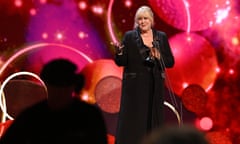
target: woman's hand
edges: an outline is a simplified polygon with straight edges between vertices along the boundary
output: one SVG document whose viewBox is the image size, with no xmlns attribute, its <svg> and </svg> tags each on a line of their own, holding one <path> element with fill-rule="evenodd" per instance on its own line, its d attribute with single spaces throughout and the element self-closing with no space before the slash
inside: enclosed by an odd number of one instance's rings
<svg viewBox="0 0 240 144">
<path fill-rule="evenodd" d="M 151 47 L 151 55 L 157 59 L 160 60 L 161 56 L 160 51 L 159 53 L 158 49 L 153 47 L 152 49 Z"/>
<path fill-rule="evenodd" d="M 122 55 L 123 53 L 123 49 L 124 45 L 120 43 L 115 43 L 111 42 L 111 45 L 113 45 L 115 49 L 115 53 L 119 55 Z"/>
</svg>

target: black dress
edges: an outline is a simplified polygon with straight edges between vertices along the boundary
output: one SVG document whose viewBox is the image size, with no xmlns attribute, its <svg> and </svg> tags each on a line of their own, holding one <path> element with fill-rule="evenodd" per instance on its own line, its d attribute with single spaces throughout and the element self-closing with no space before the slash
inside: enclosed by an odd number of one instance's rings
<svg viewBox="0 0 240 144">
<path fill-rule="evenodd" d="M 159 44 L 158 48 L 161 54 L 161 60 L 156 60 L 148 61 L 149 49 L 143 43 L 140 33 L 139 29 L 135 29 L 125 33 L 122 42 L 124 46 L 123 51 L 123 55 L 115 55 L 115 63 L 120 66 L 124 66 L 122 85 L 122 92 L 120 108 L 116 136 L 116 144 L 139 144 L 144 135 L 152 129 L 162 125 L 163 121 L 163 113 L 164 91 L 164 70 L 169 67 L 173 67 L 174 63 L 174 58 L 171 51 L 166 34 L 164 32 L 158 31 L 153 29 L 153 39 Z"/>
</svg>

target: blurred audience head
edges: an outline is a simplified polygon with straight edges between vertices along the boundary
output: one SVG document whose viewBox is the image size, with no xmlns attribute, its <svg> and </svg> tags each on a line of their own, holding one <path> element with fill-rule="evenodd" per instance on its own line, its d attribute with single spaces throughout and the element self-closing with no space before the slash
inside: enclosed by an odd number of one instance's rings
<svg viewBox="0 0 240 144">
<path fill-rule="evenodd" d="M 44 81 L 46 85 L 52 85 L 62 87 L 68 86 L 75 85 L 77 81 L 77 67 L 75 64 L 68 60 L 67 59 L 59 58 L 60 59 L 55 59 L 45 64 L 40 74 L 40 78 Z"/>
<path fill-rule="evenodd" d="M 76 95 L 77 94 L 79 94 L 82 89 L 84 85 L 84 77 L 81 73 L 77 73 L 77 67 L 74 63 L 67 59 L 59 58 L 60 59 L 55 59 L 45 64 L 40 73 L 40 78 L 43 80 L 47 87 L 48 95 L 48 103 L 50 107 L 54 109 L 58 109 L 66 106 L 71 103 L 72 103 L 73 99 Z"/>
<path fill-rule="evenodd" d="M 143 144 L 209 144 L 203 132 L 202 132 L 193 126 L 189 125 L 183 125 L 181 126 L 175 125 L 173 126 L 167 126 L 157 129 L 153 131 L 143 139 Z"/>
</svg>

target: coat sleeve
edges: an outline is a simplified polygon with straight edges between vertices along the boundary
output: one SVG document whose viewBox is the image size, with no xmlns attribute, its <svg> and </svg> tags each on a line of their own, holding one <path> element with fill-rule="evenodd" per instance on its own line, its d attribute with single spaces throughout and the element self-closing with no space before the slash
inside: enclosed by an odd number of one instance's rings
<svg viewBox="0 0 240 144">
<path fill-rule="evenodd" d="M 160 33 L 162 40 L 162 45 L 160 51 L 162 57 L 161 61 L 163 61 L 164 65 L 166 68 L 170 68 L 173 67 L 175 62 L 173 54 L 171 50 L 167 36 L 164 32 L 160 32 Z"/>
<path fill-rule="evenodd" d="M 120 56 L 118 53 L 115 53 L 115 59 L 114 57 L 115 63 L 119 66 L 126 66 L 127 64 L 127 59 L 128 51 L 127 53 L 128 49 L 128 41 L 129 43 L 128 36 L 129 38 L 128 34 L 129 36 L 128 31 L 123 37 L 122 42 L 121 42 L 123 46 L 123 52 Z"/>
</svg>

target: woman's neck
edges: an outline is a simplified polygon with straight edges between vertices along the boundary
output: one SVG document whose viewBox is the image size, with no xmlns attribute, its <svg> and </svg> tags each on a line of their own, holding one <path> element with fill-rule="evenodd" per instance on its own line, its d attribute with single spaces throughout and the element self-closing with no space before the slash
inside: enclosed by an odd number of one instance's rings
<svg viewBox="0 0 240 144">
<path fill-rule="evenodd" d="M 148 29 L 150 30 L 141 30 L 141 35 L 143 36 L 147 36 L 152 35 L 152 29 Z"/>
</svg>

